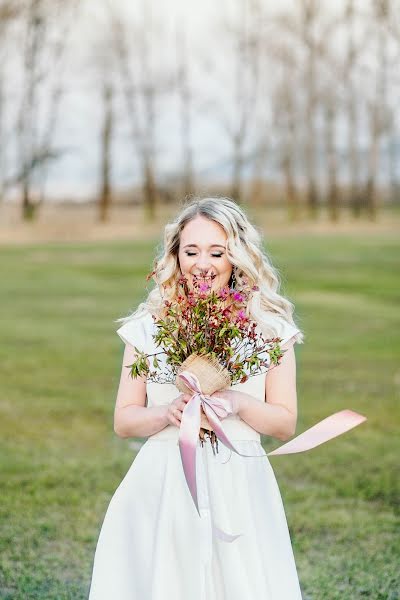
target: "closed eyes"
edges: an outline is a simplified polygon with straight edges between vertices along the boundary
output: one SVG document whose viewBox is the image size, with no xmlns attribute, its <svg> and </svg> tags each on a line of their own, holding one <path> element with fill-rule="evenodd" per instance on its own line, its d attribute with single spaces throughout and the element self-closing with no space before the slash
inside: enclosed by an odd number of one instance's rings
<svg viewBox="0 0 400 600">
<path fill-rule="evenodd" d="M 222 254 L 211 254 L 211 256 L 220 258 L 224 254 L 220 253 Z M 189 256 L 195 256 L 196 254 L 197 253 L 186 252 L 186 255 Z"/>
</svg>

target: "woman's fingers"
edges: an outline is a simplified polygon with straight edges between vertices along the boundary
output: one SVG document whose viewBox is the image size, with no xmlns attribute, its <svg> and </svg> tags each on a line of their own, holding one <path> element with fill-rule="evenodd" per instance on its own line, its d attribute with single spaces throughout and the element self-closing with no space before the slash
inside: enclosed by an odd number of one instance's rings
<svg viewBox="0 0 400 600">
<path fill-rule="evenodd" d="M 187 404 L 187 401 L 182 400 L 179 405 L 180 410 L 183 411 L 185 408 Z"/>
<path fill-rule="evenodd" d="M 175 400 L 171 402 L 168 408 L 168 418 L 170 423 L 175 426 L 180 427 L 181 421 L 181 417 L 182 413 L 180 409 L 180 397 L 178 396 Z"/>
<path fill-rule="evenodd" d="M 179 403 L 178 401 L 177 405 L 182 412 L 185 408 L 188 401 L 190 400 L 191 396 L 191 395 L 182 393 L 180 397 L 178 397 L 179 399 Z"/>
<path fill-rule="evenodd" d="M 188 401 L 191 399 L 192 395 L 190 394 L 181 393 L 178 397 L 173 400 L 169 406 L 168 416 L 170 423 L 180 428 L 182 417 L 182 413 L 186 406 Z"/>
<path fill-rule="evenodd" d="M 173 424 L 177 426 L 178 427 L 180 427 L 181 421 L 181 414 L 179 410 L 175 407 L 174 409 L 173 407 L 172 418 Z"/>
</svg>

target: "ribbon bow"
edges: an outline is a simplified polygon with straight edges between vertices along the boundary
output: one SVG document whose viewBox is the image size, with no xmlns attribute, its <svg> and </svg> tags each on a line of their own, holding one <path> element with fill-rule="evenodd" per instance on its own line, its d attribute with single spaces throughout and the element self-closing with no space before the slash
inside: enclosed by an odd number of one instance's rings
<svg viewBox="0 0 400 600">
<path fill-rule="evenodd" d="M 342 434 L 367 420 L 365 416 L 348 409 L 342 410 L 327 417 L 292 440 L 265 455 L 249 455 L 241 453 L 230 441 L 219 418 L 224 418 L 233 413 L 231 401 L 223 398 L 213 397 L 203 393 L 197 376 L 189 371 L 182 371 L 179 375 L 193 394 L 183 410 L 179 436 L 179 447 L 186 481 L 198 513 L 200 515 L 198 503 L 196 473 L 196 450 L 201 418 L 201 406 L 204 411 L 217 436 L 225 446 L 243 457 L 252 457 L 263 458 L 267 456 L 296 453 L 306 451 Z M 241 535 L 231 535 L 224 532 L 213 525 L 219 537 L 225 541 L 232 541 Z"/>
</svg>

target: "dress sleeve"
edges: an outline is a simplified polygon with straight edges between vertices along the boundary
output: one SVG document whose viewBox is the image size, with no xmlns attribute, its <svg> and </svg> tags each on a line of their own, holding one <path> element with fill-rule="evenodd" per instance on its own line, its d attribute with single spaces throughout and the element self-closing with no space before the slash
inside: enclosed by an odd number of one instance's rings
<svg viewBox="0 0 400 600">
<path fill-rule="evenodd" d="M 300 340 L 299 339 L 299 334 L 301 333 L 299 329 L 293 325 L 289 323 L 283 318 L 279 317 L 277 320 L 277 330 L 278 332 L 277 334 L 282 340 L 280 344 L 282 348 L 284 346 L 290 341 L 290 345 Z"/>
<path fill-rule="evenodd" d="M 147 344 L 147 340 L 145 322 L 142 316 L 138 318 L 135 317 L 124 323 L 116 332 L 124 343 L 136 348 L 140 351 L 146 352 Z"/>
</svg>

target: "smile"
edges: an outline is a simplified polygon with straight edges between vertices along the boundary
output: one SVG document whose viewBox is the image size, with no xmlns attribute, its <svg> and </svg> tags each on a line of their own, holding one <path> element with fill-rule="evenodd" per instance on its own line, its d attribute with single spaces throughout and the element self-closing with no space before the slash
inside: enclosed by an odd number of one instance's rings
<svg viewBox="0 0 400 600">
<path fill-rule="evenodd" d="M 193 279 L 198 280 L 205 281 L 209 281 L 213 280 L 217 276 L 216 274 L 212 274 L 208 276 L 203 276 L 192 274 Z"/>
</svg>

